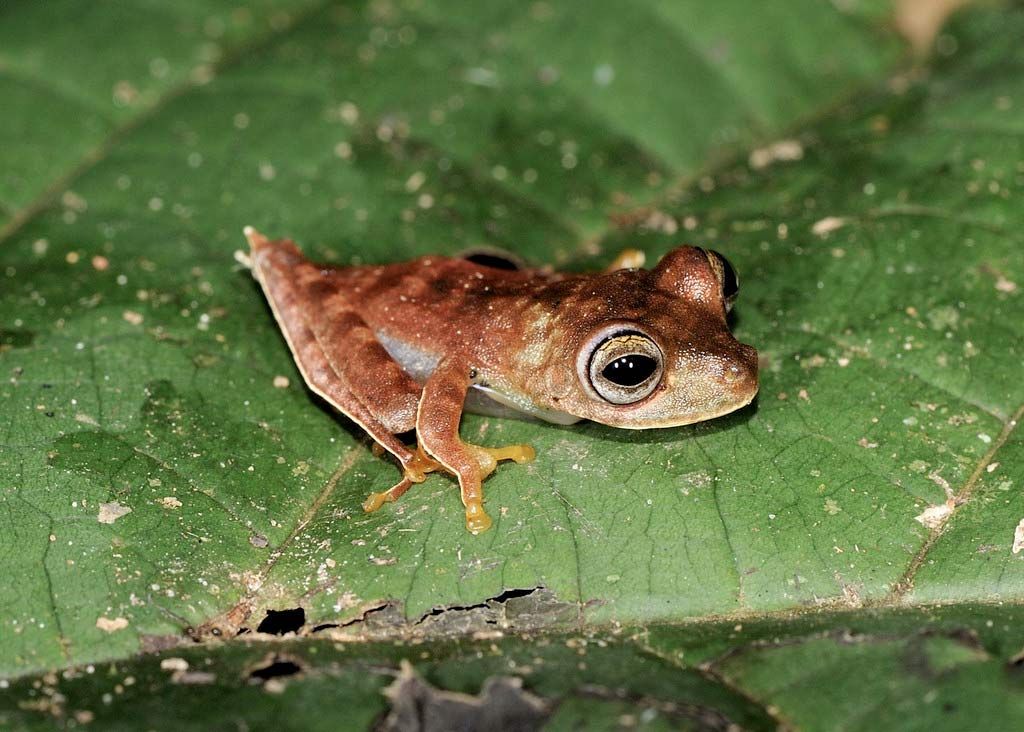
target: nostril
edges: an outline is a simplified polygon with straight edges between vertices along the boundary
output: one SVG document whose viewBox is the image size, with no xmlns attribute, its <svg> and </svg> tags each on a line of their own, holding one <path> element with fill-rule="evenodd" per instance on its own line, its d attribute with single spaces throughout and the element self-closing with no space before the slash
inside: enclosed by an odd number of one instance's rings
<svg viewBox="0 0 1024 732">
<path fill-rule="evenodd" d="M 720 357 L 715 357 L 708 360 L 704 373 L 713 380 L 726 385 L 731 385 L 743 379 L 745 368 L 731 359 Z"/>
</svg>

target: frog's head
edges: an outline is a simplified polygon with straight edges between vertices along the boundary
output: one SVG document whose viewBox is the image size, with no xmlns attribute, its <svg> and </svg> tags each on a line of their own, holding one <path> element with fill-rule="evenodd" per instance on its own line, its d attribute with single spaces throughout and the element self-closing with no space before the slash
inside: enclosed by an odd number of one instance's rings
<svg viewBox="0 0 1024 732">
<path fill-rule="evenodd" d="M 620 428 L 639 429 L 685 425 L 727 414 L 751 402 L 758 390 L 757 351 L 732 337 L 726 318 L 738 293 L 738 277 L 729 262 L 719 253 L 694 247 L 681 247 L 667 254 L 653 270 L 616 272 L 605 275 L 607 286 L 600 305 L 579 308 L 568 348 L 574 348 L 575 384 L 558 400 L 561 408 L 577 416 Z"/>
</svg>

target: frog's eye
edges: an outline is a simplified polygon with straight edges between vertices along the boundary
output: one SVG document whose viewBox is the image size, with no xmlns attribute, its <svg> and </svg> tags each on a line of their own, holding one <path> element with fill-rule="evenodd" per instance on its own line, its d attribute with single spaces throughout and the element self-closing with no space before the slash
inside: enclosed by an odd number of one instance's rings
<svg viewBox="0 0 1024 732">
<path fill-rule="evenodd" d="M 601 397 L 612 404 L 630 404 L 638 401 L 649 395 L 659 383 L 663 372 L 663 359 L 660 349 L 649 337 L 637 332 L 625 332 L 605 339 L 596 348 L 589 359 L 588 372 L 590 384 Z"/>
<path fill-rule="evenodd" d="M 704 250 L 711 266 L 722 287 L 722 293 L 725 304 L 726 312 L 730 311 L 738 295 L 739 289 L 739 280 L 736 271 L 727 259 L 719 253 L 713 250 Z"/>
</svg>

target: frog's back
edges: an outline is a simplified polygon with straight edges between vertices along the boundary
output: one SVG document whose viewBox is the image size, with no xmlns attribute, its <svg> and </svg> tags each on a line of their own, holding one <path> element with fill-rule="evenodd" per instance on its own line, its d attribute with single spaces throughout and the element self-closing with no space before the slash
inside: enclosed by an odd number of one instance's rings
<svg viewBox="0 0 1024 732">
<path fill-rule="evenodd" d="M 463 258 L 436 256 L 424 256 L 409 261 L 380 265 L 365 265 L 324 269 L 325 278 L 344 295 L 359 314 L 377 328 L 394 327 L 398 322 L 449 324 L 471 314 L 487 312 L 487 306 L 502 303 L 502 308 L 527 297 L 548 283 L 562 279 L 559 275 L 536 269 L 509 270 L 483 265 Z"/>
</svg>

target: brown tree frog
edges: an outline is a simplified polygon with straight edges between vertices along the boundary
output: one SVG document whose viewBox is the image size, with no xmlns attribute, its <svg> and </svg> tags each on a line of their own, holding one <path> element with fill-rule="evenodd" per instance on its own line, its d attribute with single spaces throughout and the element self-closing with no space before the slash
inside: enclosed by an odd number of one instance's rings
<svg viewBox="0 0 1024 732">
<path fill-rule="evenodd" d="M 642 254 L 629 250 L 603 273 L 579 274 L 515 267 L 495 258 L 426 256 L 407 262 L 376 266 L 335 266 L 310 263 L 291 240 L 273 241 L 246 227 L 251 253 L 239 256 L 260 283 L 307 386 L 358 425 L 399 462 L 404 476 L 393 488 L 368 496 L 363 509 L 373 511 L 398 498 L 432 471 L 444 471 L 458 478 L 468 531 L 476 534 L 490 528 L 491 520 L 484 509 L 481 484 L 501 460 L 530 461 L 535 451 L 525 444 L 488 449 L 461 441 L 458 430 L 463 410 L 520 414 L 563 425 L 586 419 L 619 428 L 640 429 L 680 426 L 724 415 L 750 403 L 758 390 L 757 351 L 732 337 L 726 317 L 738 292 L 738 279 L 727 259 L 713 251 L 685 245 L 666 254 L 652 270 L 642 270 Z M 407 446 L 397 436 L 415 430 L 417 446 Z"/>
</svg>

